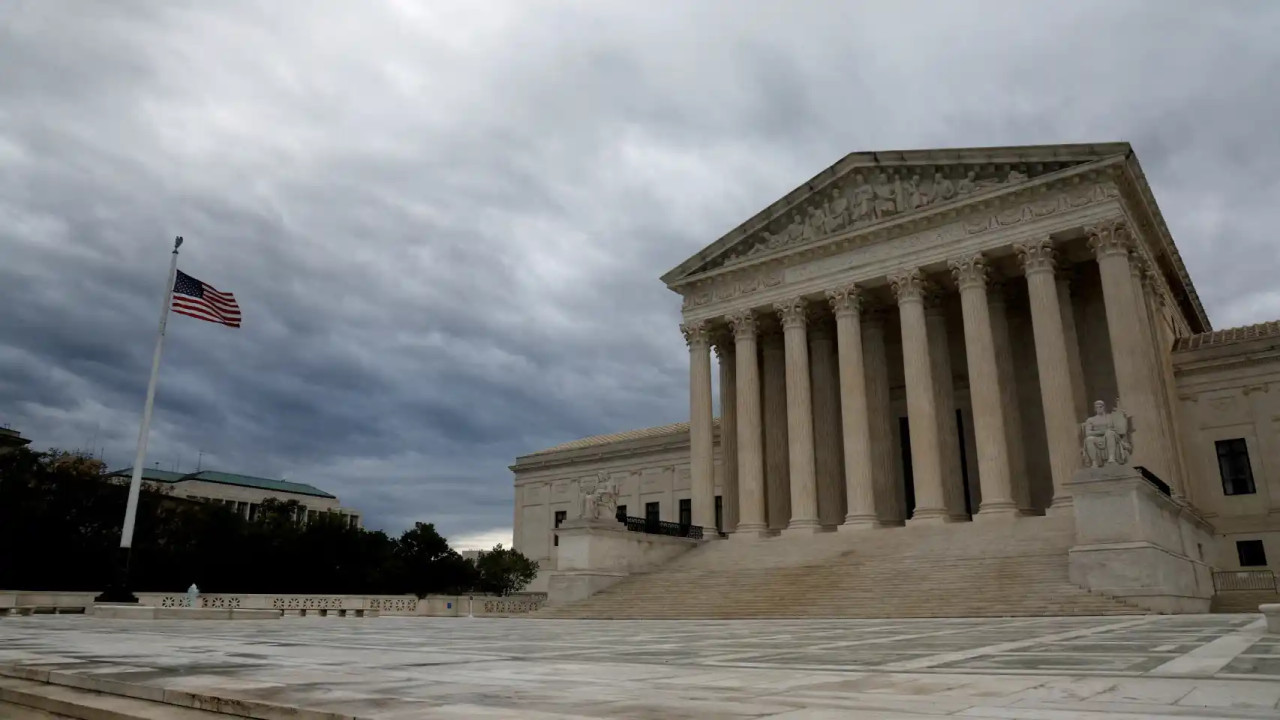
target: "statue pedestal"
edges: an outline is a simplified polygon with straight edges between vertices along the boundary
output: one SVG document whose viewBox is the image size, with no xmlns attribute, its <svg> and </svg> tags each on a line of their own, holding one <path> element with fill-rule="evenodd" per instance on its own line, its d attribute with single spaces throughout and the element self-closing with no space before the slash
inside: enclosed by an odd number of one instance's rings
<svg viewBox="0 0 1280 720">
<path fill-rule="evenodd" d="M 1133 467 L 1110 465 L 1100 468 L 1079 469 L 1069 484 L 1074 506 L 1077 544 L 1069 550 L 1069 577 L 1075 584 L 1160 613 L 1207 613 L 1213 592 L 1212 571 L 1204 560 L 1213 540 L 1213 528 L 1189 506 L 1163 494 Z"/>
<path fill-rule="evenodd" d="M 633 573 L 649 570 L 697 546 L 697 540 L 628 531 L 623 523 L 616 520 L 581 518 L 565 522 L 555 531 L 560 540 L 556 551 L 556 570 L 550 573 L 548 585 L 548 605 L 557 605 L 583 599 L 606 588 Z"/>
</svg>

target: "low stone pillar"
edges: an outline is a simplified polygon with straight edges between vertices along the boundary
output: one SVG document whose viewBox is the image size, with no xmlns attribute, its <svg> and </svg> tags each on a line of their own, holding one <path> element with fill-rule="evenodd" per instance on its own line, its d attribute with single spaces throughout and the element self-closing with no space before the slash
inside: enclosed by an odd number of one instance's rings
<svg viewBox="0 0 1280 720">
<path fill-rule="evenodd" d="M 612 585 L 633 573 L 651 569 L 697 546 L 699 540 L 628 531 L 623 523 L 613 519 L 579 518 L 564 523 L 555 531 L 559 539 L 556 570 L 550 573 L 547 596 L 549 605 L 559 605 L 583 599 Z"/>
<path fill-rule="evenodd" d="M 1162 493 L 1133 467 L 1113 464 L 1102 467 L 1080 469 L 1069 484 L 1075 505 L 1076 545 L 1069 550 L 1069 577 L 1075 584 L 1160 613 L 1208 613 L 1213 592 L 1212 569 L 1203 558 L 1212 541 L 1212 528 L 1188 506 Z"/>
<path fill-rule="evenodd" d="M 1280 604 L 1263 604 L 1259 606 L 1259 611 L 1265 616 L 1267 631 L 1270 634 L 1275 634 L 1280 635 Z"/>
</svg>

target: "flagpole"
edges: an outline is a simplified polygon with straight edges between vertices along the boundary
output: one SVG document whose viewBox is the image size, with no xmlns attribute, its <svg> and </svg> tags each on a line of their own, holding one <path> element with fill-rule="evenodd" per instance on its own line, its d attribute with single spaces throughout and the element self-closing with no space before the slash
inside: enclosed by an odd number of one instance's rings
<svg viewBox="0 0 1280 720">
<path fill-rule="evenodd" d="M 125 514 L 121 532 L 119 563 L 115 583 L 94 600 L 100 602 L 115 602 L 136 603 L 137 599 L 129 589 L 129 571 L 131 550 L 149 435 L 149 431 L 167 322 L 170 312 L 179 249 L 184 239 L 180 236 L 175 239 L 163 297 L 157 337 L 131 477 Z"/>
</svg>

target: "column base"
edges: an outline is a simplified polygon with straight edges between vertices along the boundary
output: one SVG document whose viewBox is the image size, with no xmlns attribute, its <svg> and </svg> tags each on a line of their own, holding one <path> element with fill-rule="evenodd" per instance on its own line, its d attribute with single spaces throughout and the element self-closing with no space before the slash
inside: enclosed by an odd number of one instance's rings
<svg viewBox="0 0 1280 720">
<path fill-rule="evenodd" d="M 907 521 L 907 525 L 926 524 L 946 524 L 955 522 L 954 518 L 948 515 L 945 509 L 917 509 Z"/>
<path fill-rule="evenodd" d="M 763 538 L 771 537 L 774 534 L 764 525 L 750 525 L 740 524 L 730 536 L 729 538 L 741 541 L 746 540 L 757 540 Z"/>
<path fill-rule="evenodd" d="M 860 515 L 856 516 L 850 515 L 845 518 L 843 523 L 837 527 L 837 532 L 845 532 L 869 529 L 879 529 L 891 526 L 883 523 L 874 515 Z"/>
<path fill-rule="evenodd" d="M 1046 515 L 1059 515 L 1073 512 L 1074 508 L 1074 501 L 1071 495 L 1065 496 L 1055 496 L 1050 506 L 1046 511 Z"/>
<path fill-rule="evenodd" d="M 817 520 L 803 520 L 801 521 L 794 521 L 781 531 L 782 536 L 811 535 L 829 532 L 829 530 L 820 525 Z"/>
<path fill-rule="evenodd" d="M 1001 502 L 997 501 L 992 503 L 983 503 L 980 507 L 979 512 L 972 517 L 976 521 L 983 521 L 999 519 L 1014 518 L 1020 515 L 1019 509 L 1014 505 L 1012 501 L 1005 501 Z"/>
</svg>

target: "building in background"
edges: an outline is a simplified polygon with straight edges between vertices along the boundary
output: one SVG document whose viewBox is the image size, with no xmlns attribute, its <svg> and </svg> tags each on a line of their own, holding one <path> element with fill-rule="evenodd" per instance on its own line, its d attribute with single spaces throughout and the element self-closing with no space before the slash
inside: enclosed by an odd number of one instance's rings
<svg viewBox="0 0 1280 720">
<path fill-rule="evenodd" d="M 31 441 L 22 437 L 20 432 L 6 427 L 0 427 L 0 454 L 28 445 Z"/>
<path fill-rule="evenodd" d="M 309 484 L 208 470 L 191 473 L 170 472 L 157 469 L 147 469 L 143 471 L 144 484 L 153 488 L 169 488 L 174 497 L 226 505 L 248 520 L 255 520 L 263 502 L 268 499 L 281 502 L 296 501 L 301 505 L 299 520 L 306 522 L 314 520 L 322 513 L 336 513 L 352 528 L 362 527 L 361 514 L 354 509 L 343 507 L 337 497 Z M 129 482 L 133 468 L 127 468 L 107 474 L 114 481 Z"/>
</svg>

